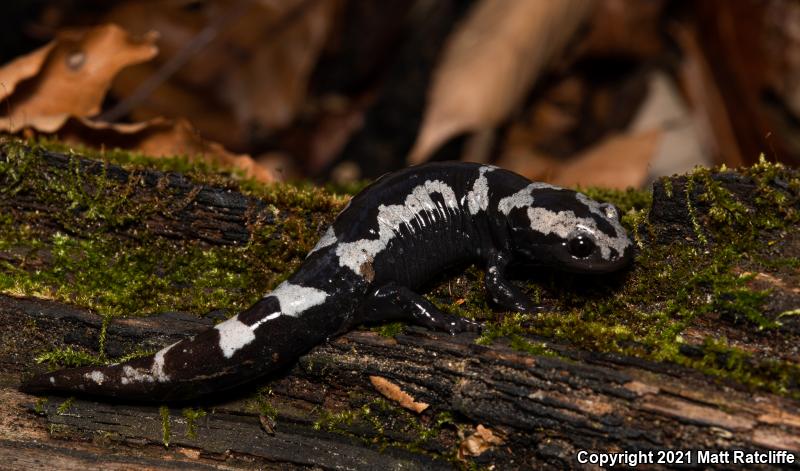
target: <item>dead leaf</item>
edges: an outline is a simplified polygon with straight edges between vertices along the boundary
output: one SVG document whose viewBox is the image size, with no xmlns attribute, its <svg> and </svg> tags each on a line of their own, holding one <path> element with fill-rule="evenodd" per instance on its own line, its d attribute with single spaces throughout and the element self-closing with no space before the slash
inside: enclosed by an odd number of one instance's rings
<svg viewBox="0 0 800 471">
<path fill-rule="evenodd" d="M 627 389 L 633 392 L 638 396 L 657 394 L 661 390 L 656 386 L 636 380 L 632 380 L 622 385 Z"/>
<path fill-rule="evenodd" d="M 58 132 L 59 138 L 69 143 L 77 143 L 114 148 L 134 149 L 149 156 L 164 157 L 184 155 L 194 159 L 201 159 L 222 167 L 241 169 L 245 176 L 263 182 L 276 181 L 275 175 L 267 169 L 257 164 L 250 156 L 231 153 L 218 143 L 204 140 L 186 119 L 171 120 L 160 118 L 138 123 L 120 123 L 116 124 L 93 121 L 82 118 L 71 118 Z"/>
<path fill-rule="evenodd" d="M 621 189 L 629 187 L 638 188 L 642 186 L 648 177 L 648 166 L 656 151 L 661 137 L 661 131 L 657 129 L 635 134 L 612 135 L 573 159 L 559 166 L 550 180 L 553 184 L 567 187 L 584 186 L 592 186 Z"/>
<path fill-rule="evenodd" d="M 199 459 L 201 456 L 201 451 L 197 449 L 187 448 L 182 447 L 180 448 L 176 448 L 176 451 L 185 456 L 188 458 L 195 460 Z"/>
<path fill-rule="evenodd" d="M 687 27 L 675 26 L 672 31 L 674 37 L 683 50 L 685 56 L 680 71 L 681 82 L 691 102 L 697 117 L 697 122 L 704 144 L 712 153 L 717 160 L 721 160 L 731 167 L 738 167 L 743 165 L 745 160 L 739 143 L 736 136 L 730 112 L 712 70 L 711 66 L 704 55 L 695 32 Z"/>
<path fill-rule="evenodd" d="M 697 124 L 697 118 L 693 116 L 673 79 L 663 72 L 657 71 L 651 74 L 648 81 L 648 92 L 627 129 L 628 133 L 636 133 L 659 128 L 662 132 L 662 136 L 649 165 L 648 182 L 663 176 L 689 172 L 696 166 L 712 166 L 714 161 L 703 146 Z"/>
<path fill-rule="evenodd" d="M 538 151 L 532 147 L 515 143 L 515 139 L 522 139 L 523 143 L 527 140 L 526 136 L 516 138 L 513 132 L 509 133 L 506 148 L 497 164 L 533 180 L 544 181 L 565 187 L 586 186 L 596 186 L 623 189 L 629 187 L 640 188 L 648 180 L 650 164 L 661 147 L 660 143 L 665 133 L 659 128 L 632 133 L 612 134 L 581 153 L 566 160 Z"/>
<path fill-rule="evenodd" d="M 580 24 L 589 16 L 593 2 L 589 0 L 564 0 L 556 2 L 545 0 L 482 0 L 472 10 L 448 41 L 442 59 L 435 72 L 421 129 L 416 142 L 408 158 L 410 164 L 422 163 L 443 143 L 457 134 L 495 127 L 504 120 L 529 90 L 550 58 L 562 51 Z"/>
<path fill-rule="evenodd" d="M 531 146 L 521 145 L 517 145 L 515 142 L 514 132 L 510 132 L 506 144 L 505 149 L 501 156 L 496 163 L 496 165 L 520 174 L 532 180 L 539 181 L 549 181 L 562 163 L 562 159 L 538 151 Z"/>
<path fill-rule="evenodd" d="M 503 444 L 506 441 L 498 434 L 480 424 L 476 428 L 475 432 L 463 439 L 460 445 L 458 454 L 460 459 L 464 459 L 468 456 L 478 456 L 490 449 Z"/>
<path fill-rule="evenodd" d="M 283 0 L 250 2 L 245 13 L 230 24 L 220 26 L 218 36 L 163 83 L 146 99 L 134 107 L 131 116 L 138 120 L 161 116 L 186 116 L 189 109 L 193 122 L 203 134 L 235 148 L 242 148 L 252 139 L 262 137 L 291 123 L 300 111 L 306 97 L 309 79 L 327 38 L 337 18 L 341 0 Z M 114 95 L 128 97 L 141 83 L 143 79 L 157 73 L 162 64 L 170 60 L 199 35 L 207 34 L 209 26 L 231 9 L 232 2 L 225 0 L 206 1 L 197 9 L 185 9 L 183 2 L 161 2 L 152 0 L 120 2 L 106 17 L 137 33 L 153 28 L 161 34 L 159 63 L 143 64 L 121 75 L 114 83 Z"/>
<path fill-rule="evenodd" d="M 765 72 L 764 82 L 769 85 L 784 102 L 795 118 L 800 117 L 800 32 L 797 28 L 797 22 L 800 17 L 800 4 L 796 2 L 769 2 L 764 5 L 764 30 L 770 32 L 763 37 L 764 43 Z"/>
<path fill-rule="evenodd" d="M 52 43 L 10 63 L 0 69 L 0 78 L 8 81 L 5 85 L 10 111 L 0 108 L 0 130 L 15 132 L 28 127 L 43 132 L 55 132 L 71 117 L 88 117 L 100 112 L 100 106 L 114 76 L 124 67 L 151 59 L 158 51 L 155 45 L 155 35 L 150 34 L 141 39 L 135 39 L 117 25 L 108 24 L 85 30 L 73 30 L 60 33 Z"/>
<path fill-rule="evenodd" d="M 193 125 L 208 138 L 234 148 L 243 148 L 247 139 L 246 129 L 236 124 L 236 118 L 230 110 L 204 95 L 200 97 L 195 89 L 173 80 L 163 83 L 142 103 L 133 109 L 128 117 L 135 121 L 145 121 L 164 116 L 191 117 Z M 123 100 L 135 91 L 139 85 L 156 72 L 156 67 L 151 63 L 144 63 L 128 68 L 113 80 L 111 94 Z"/>
<path fill-rule="evenodd" d="M 269 435 L 274 436 L 277 423 L 274 418 L 264 415 L 259 415 L 259 420 L 263 430 Z"/>
<path fill-rule="evenodd" d="M 408 394 L 401 390 L 401 388 L 397 385 L 384 378 L 377 376 L 370 376 L 370 380 L 373 386 L 383 395 L 389 399 L 394 401 L 403 407 L 418 413 L 420 413 L 429 407 L 429 404 L 417 402 Z"/>
<path fill-rule="evenodd" d="M 659 54 L 665 45 L 662 37 L 660 23 L 663 19 L 664 0 L 652 0 L 644 2 L 636 0 L 600 0 L 589 24 L 588 32 L 582 40 L 579 48 L 581 54 L 585 54 L 605 56 L 631 56 L 641 58 L 650 58 Z"/>
<path fill-rule="evenodd" d="M 5 100 L 16 88 L 17 84 L 36 75 L 41 69 L 45 61 L 54 47 L 56 46 L 56 40 L 51 42 L 28 54 L 17 58 L 0 68 L 0 100 Z"/>
</svg>

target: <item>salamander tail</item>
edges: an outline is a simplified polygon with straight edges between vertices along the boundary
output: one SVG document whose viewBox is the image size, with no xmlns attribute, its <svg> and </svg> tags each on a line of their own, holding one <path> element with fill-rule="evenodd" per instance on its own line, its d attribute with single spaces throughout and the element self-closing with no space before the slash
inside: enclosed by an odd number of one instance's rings
<svg viewBox="0 0 800 471">
<path fill-rule="evenodd" d="M 195 336 L 175 343 L 151 355 L 116 364 L 65 369 L 33 377 L 21 386 L 22 391 L 32 393 L 63 393 L 150 402 L 187 399 L 234 387 L 270 372 L 292 360 L 308 349 L 309 343 L 296 341 L 302 331 L 313 343 L 319 340 L 310 334 L 305 321 L 282 314 L 277 297 L 267 296 L 246 311 Z"/>
</svg>

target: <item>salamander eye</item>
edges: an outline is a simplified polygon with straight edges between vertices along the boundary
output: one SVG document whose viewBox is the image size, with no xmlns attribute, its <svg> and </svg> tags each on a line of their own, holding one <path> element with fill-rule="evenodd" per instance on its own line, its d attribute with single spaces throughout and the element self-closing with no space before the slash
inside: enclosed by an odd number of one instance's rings
<svg viewBox="0 0 800 471">
<path fill-rule="evenodd" d="M 578 234 L 570 239 L 568 243 L 568 250 L 571 255 L 578 258 L 585 258 L 592 254 L 596 247 L 595 243 L 589 236 L 582 234 Z"/>
</svg>

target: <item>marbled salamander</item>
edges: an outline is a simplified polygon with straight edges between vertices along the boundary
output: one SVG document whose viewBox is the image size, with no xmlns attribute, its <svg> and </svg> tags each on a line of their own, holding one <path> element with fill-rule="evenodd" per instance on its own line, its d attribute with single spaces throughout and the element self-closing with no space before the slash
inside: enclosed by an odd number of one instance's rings
<svg viewBox="0 0 800 471">
<path fill-rule="evenodd" d="M 504 277 L 511 260 L 585 273 L 606 273 L 622 268 L 632 259 L 632 245 L 613 205 L 599 203 L 580 193 L 532 181 L 500 168 L 468 163 L 435 163 L 403 170 L 384 176 L 354 197 L 319 241 L 298 271 L 249 309 L 193 337 L 175 343 L 150 356 L 108 366 L 72 368 L 36 376 L 22 386 L 28 392 L 55 391 L 153 401 L 184 399 L 228 389 L 291 363 L 310 348 L 361 323 L 402 319 L 452 333 L 481 329 L 477 323 L 440 311 L 414 291 L 449 266 L 476 261 L 486 266 L 485 284 L 492 300 L 501 307 L 517 311 L 535 311 L 538 307 Z"/>
</svg>

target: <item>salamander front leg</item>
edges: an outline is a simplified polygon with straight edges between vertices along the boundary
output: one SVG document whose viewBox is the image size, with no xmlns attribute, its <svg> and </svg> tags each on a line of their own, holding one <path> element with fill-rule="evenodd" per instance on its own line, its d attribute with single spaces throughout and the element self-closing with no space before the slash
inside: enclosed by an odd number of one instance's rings
<svg viewBox="0 0 800 471">
<path fill-rule="evenodd" d="M 462 332 L 480 332 L 482 328 L 481 324 L 462 317 L 444 312 L 439 309 L 420 295 L 403 286 L 391 283 L 381 287 L 374 291 L 372 297 L 364 309 L 363 316 L 366 321 L 375 322 L 394 320 L 409 320 L 414 323 L 433 330 L 446 331 L 453 335 Z"/>
<path fill-rule="evenodd" d="M 505 277 L 505 273 L 508 263 L 508 257 L 499 252 L 494 252 L 487 263 L 485 278 L 485 285 L 492 301 L 501 307 L 513 311 L 533 313 L 543 310 L 543 306 L 538 305 L 514 285 Z"/>
</svg>

